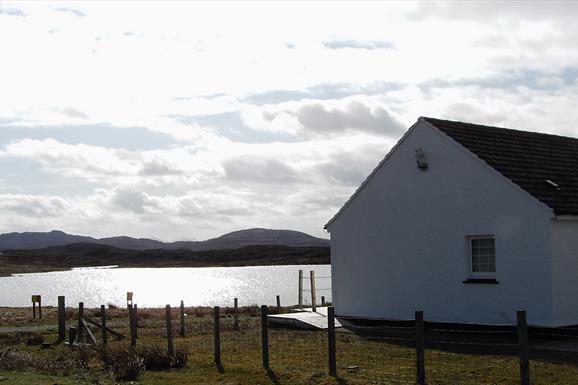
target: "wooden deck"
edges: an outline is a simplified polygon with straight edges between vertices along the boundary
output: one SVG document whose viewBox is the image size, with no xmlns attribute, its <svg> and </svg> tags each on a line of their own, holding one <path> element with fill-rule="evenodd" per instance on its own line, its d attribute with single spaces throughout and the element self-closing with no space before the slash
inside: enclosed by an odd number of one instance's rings
<svg viewBox="0 0 578 385">
<path fill-rule="evenodd" d="M 304 308 L 303 310 L 285 314 L 271 315 L 268 316 L 269 324 L 281 326 L 289 326 L 307 329 L 328 329 L 327 314 L 327 307 L 317 307 L 317 311 L 313 312 L 311 308 Z M 341 327 L 340 322 L 335 318 L 335 327 Z"/>
</svg>

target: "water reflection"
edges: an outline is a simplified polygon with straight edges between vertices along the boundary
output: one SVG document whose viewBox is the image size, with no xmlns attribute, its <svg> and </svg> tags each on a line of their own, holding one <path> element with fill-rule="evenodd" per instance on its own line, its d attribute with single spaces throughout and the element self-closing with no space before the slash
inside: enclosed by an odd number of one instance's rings
<svg viewBox="0 0 578 385">
<path fill-rule="evenodd" d="M 77 268 L 70 271 L 26 274 L 0 278 L 0 306 L 30 306 L 30 295 L 41 293 L 43 304 L 56 306 L 58 295 L 65 295 L 67 304 L 71 306 L 82 300 L 88 308 L 104 304 L 125 305 L 127 290 L 135 293 L 134 302 L 141 307 L 153 307 L 168 304 L 178 304 L 180 300 L 184 300 L 187 306 L 231 306 L 234 297 L 238 297 L 240 306 L 258 304 L 275 305 L 277 295 L 281 296 L 282 305 L 293 305 L 297 303 L 298 279 L 298 270 L 303 269 L 307 278 L 309 270 L 314 270 L 317 277 L 318 303 L 322 295 L 329 301 L 331 297 L 330 284 L 330 265 L 292 265 L 282 266 L 223 267 L 217 268 L 116 268 L 112 267 L 90 268 Z M 306 291 L 303 297 L 309 299 Z M 310 283 L 306 279 L 305 288 Z"/>
</svg>

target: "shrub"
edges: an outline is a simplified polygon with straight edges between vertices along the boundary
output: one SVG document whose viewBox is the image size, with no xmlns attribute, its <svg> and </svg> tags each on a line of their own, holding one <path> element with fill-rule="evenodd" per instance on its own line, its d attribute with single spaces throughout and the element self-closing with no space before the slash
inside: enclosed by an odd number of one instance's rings
<svg viewBox="0 0 578 385">
<path fill-rule="evenodd" d="M 136 354 L 143 359 L 144 365 L 147 370 L 167 370 L 173 368 L 182 368 L 186 366 L 188 359 L 189 353 L 188 349 L 181 347 L 176 347 L 174 354 L 174 357 L 169 357 L 165 345 L 155 344 L 148 344 L 146 345 L 142 345 L 137 348 Z"/>
<path fill-rule="evenodd" d="M 138 356 L 131 347 L 115 347 L 113 348 L 107 348 L 102 351 L 102 358 L 105 365 L 112 373 L 116 381 L 136 381 L 144 373 L 145 369 L 143 358 Z"/>
<path fill-rule="evenodd" d="M 27 352 L 22 351 L 12 348 L 2 348 L 0 351 L 0 369 L 9 370 L 31 370 L 50 375 L 65 375 L 76 374 L 82 371 L 86 370 L 87 365 L 83 364 L 78 352 L 70 350 L 70 351 L 55 350 L 53 354 L 49 357 L 40 357 Z"/>
<path fill-rule="evenodd" d="M 167 354 L 166 348 L 163 346 L 155 344 L 151 344 L 149 345 L 142 345 L 137 349 L 137 353 L 143 360 L 145 368 L 149 370 L 163 370 L 170 369 L 172 366 L 171 358 Z"/>
<path fill-rule="evenodd" d="M 41 345 L 44 341 L 44 337 L 42 334 L 36 333 L 34 333 L 32 334 L 26 338 L 25 343 L 25 344 L 30 346 L 33 345 Z"/>
<path fill-rule="evenodd" d="M 0 350 L 0 369 L 9 370 L 20 370 L 32 367 L 37 367 L 39 363 L 39 360 L 29 353 L 20 351 L 12 348 L 4 348 Z"/>
<path fill-rule="evenodd" d="M 65 310 L 65 319 L 68 320 L 74 319 L 77 317 L 77 313 L 76 309 L 67 307 Z"/>
<path fill-rule="evenodd" d="M 177 347 L 175 350 L 175 355 L 172 364 L 174 368 L 184 368 L 186 365 L 188 360 L 189 354 L 189 350 L 183 347 Z"/>
</svg>

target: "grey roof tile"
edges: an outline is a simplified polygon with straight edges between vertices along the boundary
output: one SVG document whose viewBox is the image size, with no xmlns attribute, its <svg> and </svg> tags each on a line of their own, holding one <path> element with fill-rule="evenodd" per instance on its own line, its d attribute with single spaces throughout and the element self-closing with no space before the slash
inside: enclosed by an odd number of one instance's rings
<svg viewBox="0 0 578 385">
<path fill-rule="evenodd" d="M 423 117 L 426 121 L 472 152 L 489 165 L 536 198 L 551 208 L 558 215 L 578 215 L 578 139 L 567 137 L 459 122 Z M 556 183 L 559 189 L 545 181 L 546 179 Z"/>
</svg>

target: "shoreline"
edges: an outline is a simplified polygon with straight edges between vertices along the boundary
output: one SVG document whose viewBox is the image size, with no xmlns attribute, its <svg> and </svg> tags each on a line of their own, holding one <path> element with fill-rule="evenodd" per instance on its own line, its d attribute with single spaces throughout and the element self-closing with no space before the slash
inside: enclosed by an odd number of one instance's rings
<svg viewBox="0 0 578 385">
<path fill-rule="evenodd" d="M 192 266 L 178 265 L 179 266 L 167 265 L 104 265 L 78 266 L 71 266 L 67 267 L 63 266 L 45 266 L 41 268 L 33 267 L 31 270 L 28 266 L 24 267 L 25 271 L 18 270 L 14 271 L 11 271 L 10 267 L 6 268 L 3 266 L 0 270 L 0 278 L 11 277 L 24 274 L 47 273 L 52 272 L 71 271 L 75 269 L 93 269 L 116 268 L 206 268 L 229 267 L 246 267 L 269 266 L 311 265 L 329 265 L 331 262 L 319 262 L 311 263 L 300 262 L 296 263 L 280 263 L 258 264 L 246 264 L 238 265 L 232 264 L 196 265 Z"/>
<path fill-rule="evenodd" d="M 187 250 L 177 250 L 173 251 L 161 250 L 90 249 L 63 249 L 57 252 L 45 249 L 37 250 L 23 250 L 3 251 L 0 255 L 0 277 L 8 277 L 17 274 L 39 273 L 70 270 L 74 268 L 114 266 L 121 268 L 152 268 L 175 267 L 232 267 L 255 266 L 306 265 L 313 265 L 330 264 L 330 247 L 295 247 L 266 245 L 264 246 L 250 246 L 237 249 L 210 250 L 198 252 Z"/>
</svg>

